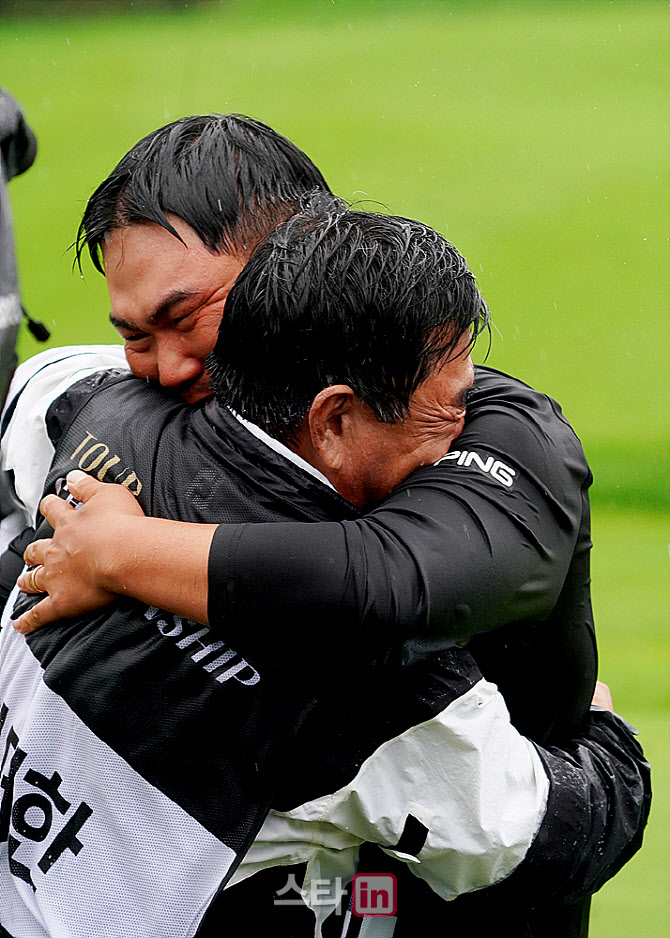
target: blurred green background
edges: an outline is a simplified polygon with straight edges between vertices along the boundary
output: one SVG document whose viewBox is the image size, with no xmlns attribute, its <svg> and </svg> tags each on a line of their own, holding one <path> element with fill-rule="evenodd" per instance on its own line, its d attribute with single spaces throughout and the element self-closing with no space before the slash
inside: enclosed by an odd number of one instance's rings
<svg viewBox="0 0 670 938">
<path fill-rule="evenodd" d="M 25 306 L 52 328 L 52 344 L 114 341 L 103 279 L 89 265 L 81 279 L 68 252 L 87 196 L 130 146 L 152 129 L 184 114 L 235 111 L 262 119 L 296 142 L 315 160 L 337 194 L 424 220 L 445 233 L 467 257 L 493 312 L 495 327 L 488 361 L 555 396 L 580 435 L 594 470 L 594 597 L 601 653 L 601 677 L 610 683 L 617 708 L 636 724 L 655 771 L 655 802 L 645 848 L 594 900 L 592 938 L 654 938 L 668 932 L 669 755 L 667 714 L 670 647 L 668 611 L 668 197 L 668 15 L 666 2 L 585 0 L 458 2 L 454 0 L 230 0 L 226 2 L 26 2 L 0 2 L 0 83 L 21 102 L 40 142 L 36 165 L 10 185 Z M 24 358 L 40 349 L 25 331 L 19 349 Z"/>
</svg>

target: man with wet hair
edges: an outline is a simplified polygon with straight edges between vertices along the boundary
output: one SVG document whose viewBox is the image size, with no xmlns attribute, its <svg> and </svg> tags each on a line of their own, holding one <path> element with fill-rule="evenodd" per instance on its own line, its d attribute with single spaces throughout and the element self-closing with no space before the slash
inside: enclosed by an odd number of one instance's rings
<svg viewBox="0 0 670 938">
<path fill-rule="evenodd" d="M 505 879 L 501 898 L 438 905 L 444 925 L 492 923 L 502 910 L 522 929 L 532 916 L 519 897 L 542 904 L 570 900 L 599 886 L 638 846 L 646 812 L 644 762 L 626 726 L 610 713 L 593 715 L 566 747 L 536 748 L 513 731 L 499 695 L 458 641 L 503 619 L 509 623 L 542 617 L 557 636 L 567 570 L 549 563 L 567 555 L 571 588 L 585 594 L 583 492 L 590 478 L 578 442 L 551 402 L 505 375 L 478 370 L 473 445 L 495 451 L 511 432 L 521 437 L 530 471 L 490 458 L 449 461 L 450 445 L 463 428 L 465 396 L 472 384 L 471 336 L 486 323 L 487 311 L 462 258 L 438 234 L 414 221 L 348 212 L 341 204 L 316 201 L 262 244 L 231 290 L 213 363 L 217 402 L 191 410 L 124 376 L 89 377 L 56 402 L 48 418 L 58 448 L 47 488 L 77 465 L 103 480 L 109 471 L 122 485 L 101 487 L 92 479 L 72 480 L 85 505 L 78 513 L 48 499 L 43 511 L 62 528 L 89 520 L 94 501 L 119 496 L 131 500 L 103 532 L 111 546 L 122 529 L 121 560 L 153 570 L 151 583 L 130 589 L 148 608 L 126 600 L 104 612 L 31 635 L 29 651 L 15 632 L 2 633 L 8 697 L 23 725 L 11 724 L 25 754 L 43 749 L 40 720 L 62 722 L 74 737 L 113 751 L 123 790 L 144 793 L 130 800 L 152 808 L 130 826 L 140 840 L 149 822 L 162 848 L 181 831 L 231 874 L 271 804 L 274 808 L 238 872 L 239 883 L 213 902 L 203 927 L 223 922 L 235 933 L 297 935 L 314 926 L 304 910 L 267 906 L 287 867 L 306 862 L 310 881 L 351 872 L 362 842 L 377 843 L 446 899 Z M 133 554 L 138 524 L 155 546 L 167 531 L 188 579 L 191 557 L 181 552 L 184 531 L 205 536 L 216 583 L 203 610 L 199 574 L 171 607 L 154 597 L 166 580 L 155 549 Z M 180 909 L 168 904 L 175 880 L 166 883 L 158 904 L 142 850 L 126 848 L 129 877 L 144 896 L 143 915 L 179 914 L 212 901 L 212 863 L 202 862 L 200 881 L 186 862 L 181 872 Z M 310 558 L 317 531 L 330 542 L 335 566 L 349 553 L 354 591 L 337 609 L 323 601 L 315 618 L 315 588 L 294 575 Z M 268 596 L 269 562 L 242 567 L 241 560 L 280 528 L 286 533 L 284 567 L 294 578 Z M 493 569 L 495 584 L 479 599 L 480 573 L 457 594 L 440 588 L 440 570 L 464 563 Z M 35 608 L 60 609 L 46 544 L 38 540 L 28 551 L 35 586 L 52 594 Z M 530 596 L 513 554 L 506 564 L 499 554 L 513 524 L 524 532 L 518 550 L 534 577 Z M 565 466 L 537 462 L 537 434 L 550 425 Z M 104 807 L 90 782 L 86 801 L 105 828 L 105 810 L 115 818 L 114 778 L 108 778 Z M 407 551 L 415 551 L 422 584 L 403 606 Z M 408 903 L 396 934 L 416 934 L 428 909 Z M 153 513 L 210 525 L 182 525 L 143 517 L 122 483 L 128 477 L 141 505 Z M 356 554 L 365 550 L 367 607 L 357 610 Z M 78 849 L 79 877 L 98 850 L 92 824 L 88 852 Z M 11 675 L 35 671 L 31 701 Z M 34 871 L 40 848 L 21 846 L 24 866 Z M 72 784 L 72 763 L 64 759 L 50 769 Z M 573 491 L 559 507 L 550 495 L 562 481 Z M 187 740 L 189 773 L 173 771 Z M 463 526 L 468 545 L 465 562 L 456 553 Z M 212 745 L 211 726 L 223 727 L 223 746 Z M 192 828 L 187 817 L 195 817 L 217 843 Z M 212 635 L 183 618 L 203 621 L 210 615 Z M 552 711 L 552 701 L 535 700 L 540 713 Z M 382 499 L 395 492 L 366 517 L 359 512 Z M 311 571 L 327 580 L 329 561 Z M 422 473 L 402 484 L 406 474 L 423 465 Z M 296 390 L 281 376 L 280 359 Z M 325 928 L 342 929 L 331 915 Z M 427 547 L 418 536 L 428 526 Z"/>
<path fill-rule="evenodd" d="M 313 235 L 315 205 L 338 205 L 326 196 L 313 198 L 310 212 L 302 212 L 277 232 L 269 245 L 260 248 L 253 260 L 256 276 L 246 276 L 236 291 L 233 314 L 222 323 L 209 367 L 213 390 L 233 409 L 284 442 L 297 438 L 312 400 L 322 388 L 336 384 L 347 385 L 373 413 L 375 420 L 399 432 L 406 418 L 411 397 L 438 364 L 463 356 L 469 370 L 469 381 L 458 400 L 461 408 L 474 380 L 468 351 L 479 333 L 488 326 L 489 313 L 465 261 L 439 233 L 416 221 L 373 214 L 330 211 L 319 230 L 318 240 Z M 290 383 L 285 371 L 285 361 L 291 361 Z M 263 304 L 251 291 L 262 291 Z M 367 505 L 381 500 L 371 495 Z M 406 476 L 399 465 L 399 480 Z M 364 310 L 372 311 L 366 321 Z"/>
<path fill-rule="evenodd" d="M 154 131 L 136 143 L 89 198 L 78 233 L 76 253 L 79 265 L 85 250 L 106 278 L 112 303 L 110 319 L 125 342 L 125 354 L 116 346 L 76 346 L 45 352 L 23 367 L 4 417 L 2 429 L 4 465 L 12 464 L 19 514 L 0 530 L 1 550 L 18 529 L 31 527 L 52 451 L 44 426 L 44 413 L 37 407 L 23 409 L 30 414 L 31 425 L 23 427 L 32 444 L 28 448 L 20 438 L 12 454 L 5 433 L 17 403 L 17 392 L 27 384 L 26 396 L 38 401 L 55 395 L 78 377 L 102 368 L 130 366 L 132 371 L 193 403 L 210 395 L 204 361 L 214 345 L 227 293 L 256 243 L 297 210 L 301 199 L 312 190 L 331 191 L 319 170 L 297 146 L 265 124 L 242 115 L 207 114 L 182 118 Z M 0 596 L 5 599 L 21 568 L 21 554 L 31 535 L 28 531 L 18 537 L 3 561 Z"/>
<path fill-rule="evenodd" d="M 262 123 L 238 114 L 183 118 L 152 133 L 135 145 L 92 195 L 83 216 L 77 240 L 77 258 L 87 248 L 97 269 L 106 274 L 112 302 L 111 321 L 124 340 L 129 365 L 135 373 L 176 391 L 191 404 L 209 394 L 203 361 L 213 346 L 225 296 L 256 243 L 297 210 L 302 197 L 313 190 L 330 191 L 321 173 L 306 155 L 284 137 Z M 161 248 L 176 239 L 191 248 L 192 269 L 180 272 L 192 289 L 165 290 L 173 270 L 161 266 Z M 144 244 L 137 245 L 133 235 L 146 235 L 147 223 L 153 223 L 157 237 L 147 264 L 140 267 Z M 116 277 L 115 264 L 125 250 L 131 260 L 138 249 L 134 268 Z M 126 304 L 126 287 L 136 290 L 141 284 L 144 290 L 139 303 L 135 292 Z M 196 264 L 208 269 L 201 277 Z"/>
</svg>

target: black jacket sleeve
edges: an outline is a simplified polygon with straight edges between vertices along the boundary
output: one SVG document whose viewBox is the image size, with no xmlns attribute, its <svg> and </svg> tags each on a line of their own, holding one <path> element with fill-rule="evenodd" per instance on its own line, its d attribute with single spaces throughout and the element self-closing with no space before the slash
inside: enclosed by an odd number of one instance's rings
<svg viewBox="0 0 670 938">
<path fill-rule="evenodd" d="M 635 730 L 617 714 L 594 709 L 589 722 L 570 744 L 562 747 L 537 747 L 550 780 L 550 793 L 544 820 L 532 845 L 523 862 L 502 887 L 506 892 L 534 896 L 538 905 L 575 901 L 600 889 L 640 848 L 651 804 L 650 768 L 635 737 Z"/>
<path fill-rule="evenodd" d="M 435 922 L 441 922 L 446 934 L 498 935 L 503 921 L 505 935 L 531 935 L 537 938 L 582 938 L 588 934 L 588 897 L 610 879 L 640 848 L 649 813 L 651 794 L 649 767 L 628 723 L 616 714 L 594 709 L 571 741 L 562 746 L 537 747 L 549 779 L 550 789 L 544 817 L 528 852 L 516 869 L 496 885 L 462 895 L 447 904 L 420 879 L 413 876 L 407 866 L 383 853 L 377 845 L 369 844 L 362 849 L 359 872 L 395 874 L 398 881 L 398 894 L 404 897 L 397 930 L 399 938 L 428 933 Z"/>
<path fill-rule="evenodd" d="M 404 644 L 404 655 L 420 658 L 423 651 L 467 641 L 473 634 L 521 620 L 546 618 L 557 603 L 579 543 L 588 551 L 586 491 L 591 479 L 580 443 L 554 402 L 517 381 L 487 369 L 478 369 L 477 385 L 464 431 L 440 464 L 417 471 L 373 511 L 359 520 L 339 522 L 231 525 L 218 527 L 210 553 L 209 621 L 240 628 L 240 636 L 248 626 L 290 619 L 297 635 L 318 623 L 325 628 L 332 626 L 344 642 L 365 636 L 374 643 L 383 634 L 388 647 L 389 632 Z"/>
</svg>

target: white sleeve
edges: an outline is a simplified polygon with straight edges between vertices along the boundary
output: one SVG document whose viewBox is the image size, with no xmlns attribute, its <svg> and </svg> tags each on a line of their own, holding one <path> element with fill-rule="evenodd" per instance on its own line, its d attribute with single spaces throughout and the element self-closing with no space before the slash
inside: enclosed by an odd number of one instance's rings
<svg viewBox="0 0 670 938">
<path fill-rule="evenodd" d="M 13 471 L 16 497 L 31 518 L 35 517 L 54 450 L 47 434 L 45 419 L 51 403 L 77 381 L 97 371 L 112 368 L 127 368 L 123 346 L 71 346 L 48 350 L 33 357 L 18 367 L 11 383 L 3 416 L 3 432 L 0 450 L 2 469 Z"/>
<path fill-rule="evenodd" d="M 348 786 L 286 812 L 271 811 L 257 838 L 231 882 L 236 883 L 268 866 L 308 862 L 302 894 L 321 922 L 331 909 L 326 901 L 313 902 L 321 882 L 350 879 L 355 870 L 358 848 L 365 841 L 379 844 L 388 854 L 404 862 L 444 900 L 491 885 L 507 877 L 523 860 L 543 820 L 549 792 L 549 780 L 535 746 L 512 726 L 505 703 L 496 687 L 482 679 L 433 718 L 410 729 L 380 746 L 363 764 Z M 415 856 L 395 850 L 410 815 L 426 829 L 425 842 Z"/>
</svg>

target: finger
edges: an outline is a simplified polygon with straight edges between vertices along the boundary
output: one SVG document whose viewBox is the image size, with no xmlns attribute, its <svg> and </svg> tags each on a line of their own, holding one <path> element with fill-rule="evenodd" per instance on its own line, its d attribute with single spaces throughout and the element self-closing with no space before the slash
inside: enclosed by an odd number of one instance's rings
<svg viewBox="0 0 670 938">
<path fill-rule="evenodd" d="M 38 578 L 42 574 L 43 566 L 39 565 L 22 572 L 17 581 L 20 590 L 25 593 L 30 594 L 37 594 L 46 592 L 44 585 L 40 585 Z"/>
<path fill-rule="evenodd" d="M 24 561 L 29 566 L 35 566 L 39 564 L 44 564 L 45 560 L 45 553 L 46 549 L 51 543 L 51 539 L 38 539 L 29 544 L 24 552 Z"/>
<path fill-rule="evenodd" d="M 612 711 L 614 710 L 613 703 L 609 687 L 601 681 L 597 680 L 593 699 L 593 703 L 605 709 Z"/>
<path fill-rule="evenodd" d="M 47 495 L 40 503 L 39 509 L 42 515 L 55 529 L 58 525 L 68 513 L 74 510 L 74 506 L 72 506 L 62 499 L 54 495 Z"/>
<path fill-rule="evenodd" d="M 48 596 L 13 622 L 14 629 L 25 635 L 32 633 L 42 626 L 58 620 L 60 617 L 56 611 L 54 601 Z"/>
<path fill-rule="evenodd" d="M 73 470 L 67 474 L 67 482 L 68 488 L 72 495 L 76 497 L 79 501 L 86 502 L 102 488 L 106 485 L 80 470 Z"/>
<path fill-rule="evenodd" d="M 612 705 L 612 697 L 610 689 L 608 685 L 603 682 L 598 682 L 602 696 L 608 701 L 611 707 Z"/>
</svg>

